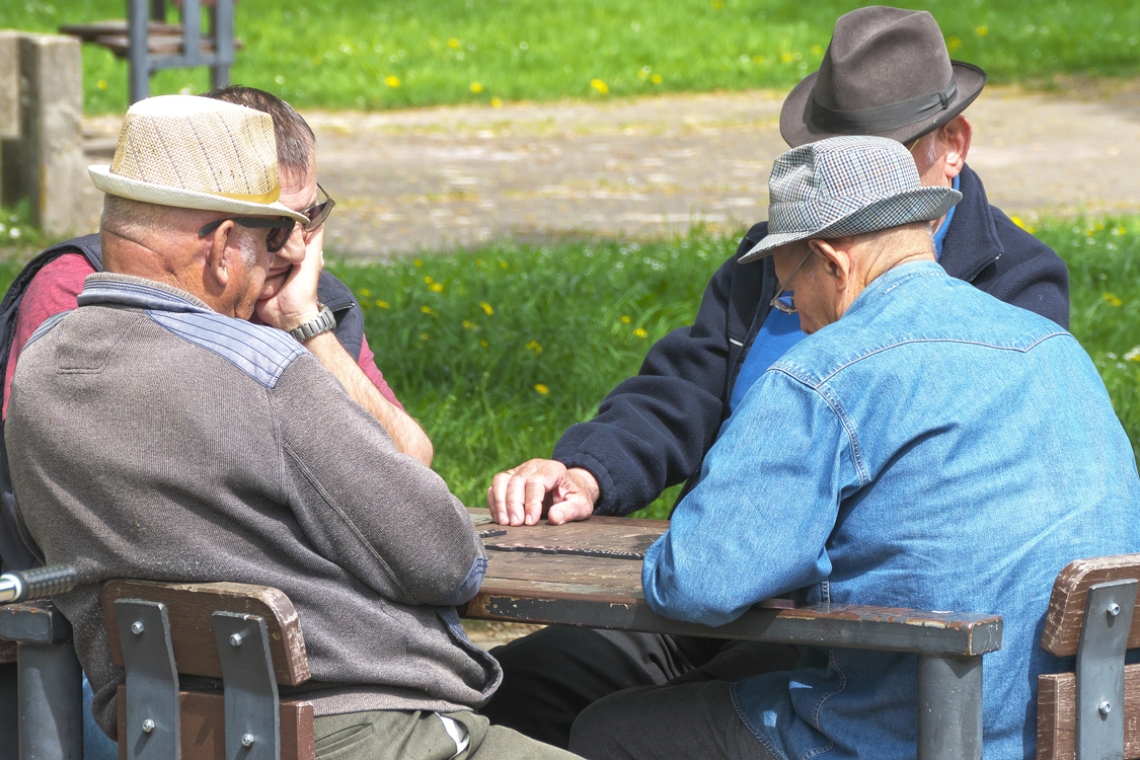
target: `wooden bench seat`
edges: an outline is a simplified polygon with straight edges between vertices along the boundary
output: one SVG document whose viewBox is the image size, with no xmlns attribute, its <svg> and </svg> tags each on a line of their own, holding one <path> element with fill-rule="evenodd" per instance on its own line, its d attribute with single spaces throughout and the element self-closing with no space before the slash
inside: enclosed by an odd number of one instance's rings
<svg viewBox="0 0 1140 760">
<path fill-rule="evenodd" d="M 59 28 L 61 33 L 80 37 L 85 42 L 94 43 L 106 48 L 119 58 L 129 57 L 130 44 L 128 24 L 125 20 L 110 20 L 88 24 L 65 25 Z M 147 50 L 151 56 L 179 56 L 184 54 L 184 41 L 182 25 L 150 21 L 147 30 Z M 214 41 L 207 36 L 199 39 L 199 50 L 204 53 L 214 53 L 216 49 Z M 234 50 L 242 50 L 243 40 L 235 38 L 233 42 Z"/>
</svg>

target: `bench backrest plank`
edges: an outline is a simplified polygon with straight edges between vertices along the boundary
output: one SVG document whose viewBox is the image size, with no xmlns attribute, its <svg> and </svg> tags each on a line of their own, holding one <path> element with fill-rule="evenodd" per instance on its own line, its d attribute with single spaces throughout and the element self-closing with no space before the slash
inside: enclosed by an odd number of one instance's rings
<svg viewBox="0 0 1140 760">
<path fill-rule="evenodd" d="M 266 620 L 275 673 L 279 684 L 293 686 L 305 683 L 311 675 L 299 619 L 295 609 L 284 593 L 272 588 L 237 583 L 169 584 L 130 580 L 112 580 L 103 585 L 102 598 L 105 619 L 112 624 L 106 625 L 113 662 L 122 667 L 123 661 L 113 603 L 118 599 L 139 599 L 165 603 L 169 617 L 174 654 L 179 673 L 222 679 L 212 620 L 213 612 L 220 611 L 258 615 Z"/>
<path fill-rule="evenodd" d="M 180 696 L 181 760 L 215 760 L 226 757 L 224 731 L 225 719 L 223 695 L 219 693 L 181 691 Z M 280 757 L 284 760 L 315 760 L 315 740 L 313 732 L 313 706 L 311 702 L 300 700 L 283 700 L 280 704 Z M 125 685 L 118 688 L 118 729 L 120 737 L 126 735 Z M 119 743 L 119 760 L 127 760 L 126 743 Z"/>
<path fill-rule="evenodd" d="M 1073 672 L 1038 676 L 1037 760 L 1076 760 L 1076 677 Z M 1140 758 L 1140 664 L 1125 666 L 1125 758 Z"/>
<path fill-rule="evenodd" d="M 1054 583 L 1041 643 L 1043 649 L 1059 657 L 1076 655 L 1082 628 L 1089 587 L 1101 583 L 1140 577 L 1140 554 L 1132 554 L 1077 560 L 1071 563 L 1062 570 Z M 1133 621 L 1127 648 L 1140 648 L 1140 627 Z"/>
</svg>

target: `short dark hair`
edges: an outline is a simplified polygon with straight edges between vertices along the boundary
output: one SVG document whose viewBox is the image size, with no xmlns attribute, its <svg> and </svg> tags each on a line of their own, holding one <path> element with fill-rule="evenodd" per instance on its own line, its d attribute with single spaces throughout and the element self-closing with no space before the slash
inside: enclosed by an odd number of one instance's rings
<svg viewBox="0 0 1140 760">
<path fill-rule="evenodd" d="M 311 169 L 315 147 L 315 135 L 300 114 L 281 98 L 262 90 L 240 85 L 232 85 L 212 90 L 203 96 L 247 107 L 269 114 L 273 122 L 279 163 L 294 170 L 306 172 Z"/>
</svg>

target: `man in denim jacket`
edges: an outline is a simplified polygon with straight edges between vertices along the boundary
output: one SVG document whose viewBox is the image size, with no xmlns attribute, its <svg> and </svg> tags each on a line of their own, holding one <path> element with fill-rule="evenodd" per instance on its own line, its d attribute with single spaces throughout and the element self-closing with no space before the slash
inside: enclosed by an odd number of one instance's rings
<svg viewBox="0 0 1140 760">
<path fill-rule="evenodd" d="M 905 148 L 895 140 L 842 136 L 796 148 L 775 161 L 770 182 L 770 234 L 741 259 L 741 265 L 771 255 L 782 287 L 771 305 L 798 318 L 807 337 L 779 358 L 750 389 L 705 459 L 699 482 L 674 511 L 670 530 L 648 550 L 642 573 L 647 603 L 670 618 L 712 625 L 726 624 L 763 599 L 792 592 L 801 601 L 967 611 L 1003 616 L 1003 647 L 985 658 L 983 725 L 986 759 L 1031 757 L 1035 745 L 1034 690 L 1038 675 L 1058 668 L 1054 658 L 1036 646 L 1054 576 L 1074 558 L 1140 551 L 1140 486 L 1133 451 L 1094 366 L 1073 336 L 1045 318 L 1002 302 L 952 277 L 936 264 L 929 225 L 962 197 L 950 188 L 924 188 Z M 794 668 L 737 681 L 711 680 L 621 691 L 588 707 L 574 724 L 570 748 L 588 758 L 801 758 L 914 757 L 916 657 L 912 654 L 809 647 Z"/>
</svg>

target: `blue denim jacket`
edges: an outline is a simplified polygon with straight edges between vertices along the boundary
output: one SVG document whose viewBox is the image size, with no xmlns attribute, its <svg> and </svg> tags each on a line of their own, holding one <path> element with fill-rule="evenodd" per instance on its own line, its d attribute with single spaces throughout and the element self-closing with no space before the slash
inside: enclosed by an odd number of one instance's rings
<svg viewBox="0 0 1140 760">
<path fill-rule="evenodd" d="M 650 607 L 669 617 L 714 625 L 731 621 L 758 600 L 793 591 L 800 600 L 1001 614 L 1004 621 L 1004 646 L 984 659 L 984 755 L 987 759 L 1032 757 L 1035 745 L 1036 675 L 1060 668 L 1038 645 L 1053 578 L 1075 558 L 1140 551 L 1140 487 L 1134 454 L 1095 368 L 1075 339 L 1049 320 L 1009 305 L 947 275 L 935 262 L 917 262 L 894 268 L 872 282 L 839 321 L 804 339 L 772 366 L 747 394 L 704 461 L 699 485 L 678 505 L 669 530 L 647 553 L 642 575 Z M 733 699 L 742 720 L 771 751 L 790 760 L 814 757 L 884 759 L 914 757 L 916 733 L 916 659 L 908 654 L 810 648 L 794 671 L 753 677 L 733 685 Z"/>
</svg>

